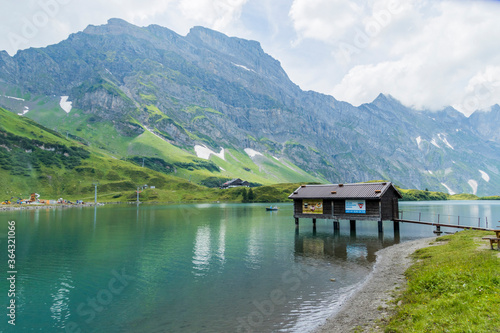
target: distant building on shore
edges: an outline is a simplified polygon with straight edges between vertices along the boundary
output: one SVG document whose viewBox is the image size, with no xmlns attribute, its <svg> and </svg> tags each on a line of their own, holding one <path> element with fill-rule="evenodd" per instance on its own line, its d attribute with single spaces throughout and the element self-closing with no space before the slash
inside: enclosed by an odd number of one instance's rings
<svg viewBox="0 0 500 333">
<path fill-rule="evenodd" d="M 223 189 L 231 188 L 236 187 L 249 187 L 249 182 L 241 180 L 240 178 L 236 178 L 238 179 L 233 179 L 224 183 L 220 188 Z"/>
</svg>

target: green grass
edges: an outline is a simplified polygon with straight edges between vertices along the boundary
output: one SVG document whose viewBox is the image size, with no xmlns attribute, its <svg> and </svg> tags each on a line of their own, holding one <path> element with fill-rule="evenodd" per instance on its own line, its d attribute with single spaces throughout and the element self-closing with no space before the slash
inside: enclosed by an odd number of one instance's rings
<svg viewBox="0 0 500 333">
<path fill-rule="evenodd" d="M 478 242 L 487 243 L 480 238 L 492 233 L 466 230 L 453 235 L 441 237 L 436 240 L 446 242 L 445 244 L 417 250 L 413 257 L 418 261 L 407 270 L 406 275 L 408 286 L 400 298 L 402 305 L 397 307 L 397 312 L 390 320 L 385 330 L 392 333 L 401 332 L 500 332 L 500 259 L 497 251 L 490 250 L 488 242 L 488 249 L 478 249 Z"/>
</svg>

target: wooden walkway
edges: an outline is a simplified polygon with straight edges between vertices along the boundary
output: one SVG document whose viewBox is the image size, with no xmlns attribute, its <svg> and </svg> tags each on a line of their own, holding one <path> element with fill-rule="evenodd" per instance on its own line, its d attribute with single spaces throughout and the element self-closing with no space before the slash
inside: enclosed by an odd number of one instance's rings
<svg viewBox="0 0 500 333">
<path fill-rule="evenodd" d="M 466 229 L 475 230 L 488 231 L 492 231 L 496 229 L 494 229 L 483 227 L 470 226 L 466 225 L 450 224 L 431 222 L 421 221 L 411 220 L 399 219 L 395 219 L 394 222 L 410 223 L 427 225 L 436 226 L 438 232 L 439 231 L 441 227 L 454 228 Z"/>
<path fill-rule="evenodd" d="M 434 226 L 436 227 L 436 233 L 441 233 L 441 227 L 448 228 L 468 229 L 472 230 L 491 231 L 498 230 L 500 226 L 495 229 L 489 227 L 488 218 L 487 216 L 482 222 L 480 217 L 460 216 L 440 214 L 424 213 L 413 211 L 399 211 L 399 218 L 394 219 L 395 224 L 400 222 Z M 441 223 L 444 219 L 447 223 Z M 456 220 L 456 224 L 452 222 Z"/>
</svg>

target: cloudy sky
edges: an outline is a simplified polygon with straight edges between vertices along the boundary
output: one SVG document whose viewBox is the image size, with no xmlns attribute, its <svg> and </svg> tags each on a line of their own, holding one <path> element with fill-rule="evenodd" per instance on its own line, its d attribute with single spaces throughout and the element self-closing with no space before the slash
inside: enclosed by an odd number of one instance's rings
<svg viewBox="0 0 500 333">
<path fill-rule="evenodd" d="M 357 105 L 371 101 L 380 93 L 390 94 L 406 105 L 421 109 L 435 110 L 451 105 L 467 115 L 478 109 L 487 109 L 500 101 L 500 1 L 486 0 L 458 0 L 450 1 L 428 0 L 145 0 L 27 0 L 23 1 L 3 1 L 0 16 L 0 49 L 13 55 L 20 49 L 45 46 L 66 39 L 68 35 L 82 30 L 89 24 L 98 25 L 106 23 L 109 18 L 118 17 L 140 26 L 159 24 L 185 36 L 192 26 L 199 25 L 220 31 L 228 35 L 259 41 L 265 51 L 280 61 L 292 80 L 305 90 L 314 90 Z"/>
</svg>

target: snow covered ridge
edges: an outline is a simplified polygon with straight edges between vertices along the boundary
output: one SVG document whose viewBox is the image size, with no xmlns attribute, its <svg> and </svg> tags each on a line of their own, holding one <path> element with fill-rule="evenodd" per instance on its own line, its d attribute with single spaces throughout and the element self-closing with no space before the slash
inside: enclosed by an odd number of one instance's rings
<svg viewBox="0 0 500 333">
<path fill-rule="evenodd" d="M 70 113 L 72 109 L 72 102 L 68 102 L 69 96 L 61 96 L 60 105 L 60 106 L 66 113 Z"/>
<path fill-rule="evenodd" d="M 250 148 L 245 148 L 244 150 L 247 154 L 248 155 L 252 158 L 256 156 L 264 156 L 263 154 Z"/>
<path fill-rule="evenodd" d="M 481 170 L 478 171 L 481 173 L 482 179 L 486 181 L 487 182 L 491 181 L 490 180 L 490 177 L 485 171 Z"/>
<path fill-rule="evenodd" d="M 224 148 L 221 148 L 221 152 L 220 153 L 216 153 L 211 150 L 205 146 L 197 145 L 193 146 L 197 156 L 197 157 L 208 160 L 210 157 L 210 155 L 213 155 L 225 160 L 225 152 Z"/>
</svg>

